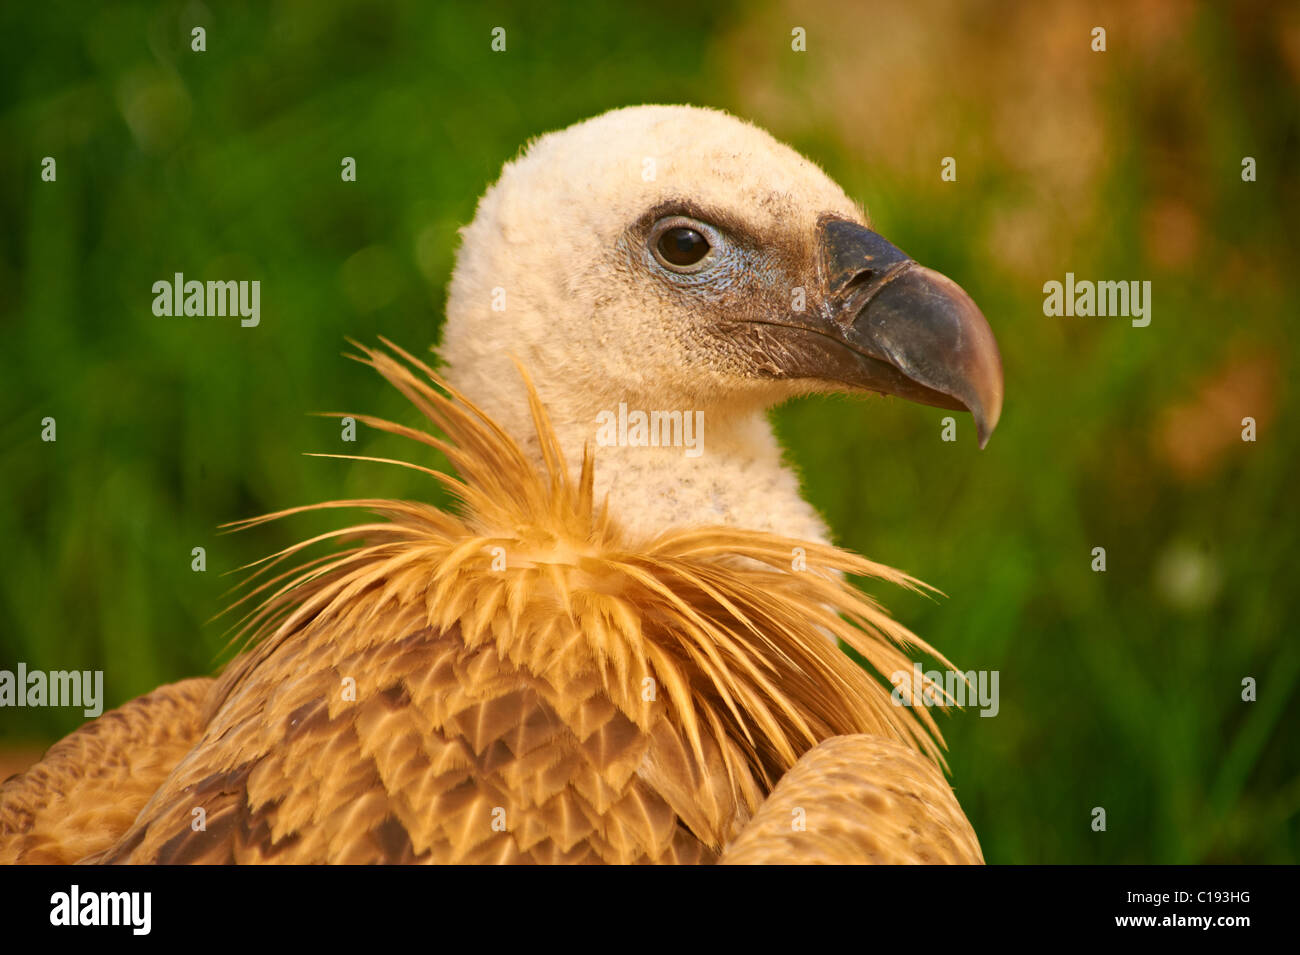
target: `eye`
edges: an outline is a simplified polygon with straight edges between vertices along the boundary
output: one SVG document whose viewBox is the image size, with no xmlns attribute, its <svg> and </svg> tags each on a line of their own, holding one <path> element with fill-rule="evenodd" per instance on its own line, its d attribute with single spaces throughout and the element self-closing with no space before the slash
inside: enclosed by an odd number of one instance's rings
<svg viewBox="0 0 1300 955">
<path fill-rule="evenodd" d="M 668 264 L 679 267 L 688 267 L 699 263 L 710 250 L 710 244 L 701 232 L 689 226 L 679 225 L 667 229 L 661 233 L 656 244 L 656 249 L 660 257 Z"/>
</svg>

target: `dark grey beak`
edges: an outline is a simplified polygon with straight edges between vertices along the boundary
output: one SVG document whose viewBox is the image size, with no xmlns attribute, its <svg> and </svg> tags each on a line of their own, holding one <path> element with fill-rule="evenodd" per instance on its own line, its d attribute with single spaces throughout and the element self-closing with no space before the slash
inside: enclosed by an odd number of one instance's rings
<svg viewBox="0 0 1300 955">
<path fill-rule="evenodd" d="M 999 350 L 988 323 L 969 295 L 946 276 L 920 265 L 882 237 L 855 222 L 828 216 L 821 221 L 818 235 L 825 300 L 823 312 L 791 316 L 787 329 L 815 334 L 799 336 L 799 347 L 791 348 L 781 377 L 815 377 L 840 382 L 852 388 L 867 389 L 938 407 L 970 411 L 975 420 L 980 448 L 985 446 L 1000 417 L 1003 398 L 1003 379 Z"/>
<path fill-rule="evenodd" d="M 980 448 L 985 446 L 1000 417 L 1003 395 L 1003 381 L 1000 354 L 989 324 L 968 294 L 946 276 L 919 265 L 879 235 L 856 223 L 828 217 L 821 223 L 820 236 L 823 273 L 833 318 L 845 345 L 859 356 L 860 375 L 851 383 L 938 407 L 970 410 L 975 420 Z"/>
<path fill-rule="evenodd" d="M 845 344 L 862 358 L 859 385 L 939 407 L 970 410 L 975 420 L 980 447 L 984 447 L 1000 416 L 1003 398 L 1003 381 L 1000 354 L 990 326 L 970 296 L 946 276 L 919 265 L 879 235 L 856 223 L 828 217 L 821 224 L 820 237 L 824 277 L 834 320 L 839 327 Z"/>
</svg>

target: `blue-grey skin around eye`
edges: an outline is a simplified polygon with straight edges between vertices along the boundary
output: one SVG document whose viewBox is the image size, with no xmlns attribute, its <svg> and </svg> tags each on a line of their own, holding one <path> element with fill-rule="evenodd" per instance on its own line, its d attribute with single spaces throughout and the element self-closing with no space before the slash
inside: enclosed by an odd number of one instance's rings
<svg viewBox="0 0 1300 955">
<path fill-rule="evenodd" d="M 667 228 L 656 226 L 642 246 L 640 258 L 650 272 L 674 287 L 696 293 L 708 298 L 720 298 L 726 293 L 788 289 L 800 283 L 794 282 L 775 263 L 776 256 L 738 242 L 715 227 L 697 220 L 675 217 Z M 674 267 L 664 264 L 655 253 L 654 246 L 667 230 L 679 227 L 692 228 L 699 232 L 709 244 L 710 250 L 697 266 Z"/>
</svg>

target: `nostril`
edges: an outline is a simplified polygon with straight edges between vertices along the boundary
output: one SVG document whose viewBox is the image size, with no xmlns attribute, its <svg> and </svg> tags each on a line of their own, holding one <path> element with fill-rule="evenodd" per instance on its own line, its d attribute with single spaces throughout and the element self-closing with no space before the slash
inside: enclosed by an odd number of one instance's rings
<svg viewBox="0 0 1300 955">
<path fill-rule="evenodd" d="M 874 294 L 879 285 L 879 269 L 865 268 L 856 272 L 846 280 L 836 294 L 836 299 L 840 304 L 839 314 L 840 320 L 846 324 L 852 324 Z"/>
<path fill-rule="evenodd" d="M 842 295 L 847 296 L 851 294 L 858 289 L 870 284 L 874 278 L 876 273 L 874 269 L 867 268 L 860 271 L 851 277 L 844 285 L 841 292 Z"/>
</svg>

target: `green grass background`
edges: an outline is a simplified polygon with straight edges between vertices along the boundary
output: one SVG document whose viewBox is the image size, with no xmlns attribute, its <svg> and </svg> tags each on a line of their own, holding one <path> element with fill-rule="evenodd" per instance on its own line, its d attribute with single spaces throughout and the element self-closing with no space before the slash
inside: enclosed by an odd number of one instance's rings
<svg viewBox="0 0 1300 955">
<path fill-rule="evenodd" d="M 224 573 L 330 524 L 307 519 L 226 537 L 218 524 L 294 504 L 355 495 L 439 496 L 430 481 L 390 469 L 300 456 L 339 449 L 337 425 L 308 412 L 346 410 L 414 417 L 376 375 L 339 357 L 346 338 L 388 337 L 417 352 L 436 341 L 457 237 L 487 183 L 528 138 L 613 107 L 640 102 L 689 102 L 732 109 L 802 149 L 868 206 L 879 229 L 918 259 L 956 278 L 982 306 L 1001 341 L 1008 397 L 1002 423 L 987 451 L 976 451 L 968 418 L 955 445 L 938 441 L 941 412 L 894 401 L 805 400 L 779 410 L 776 422 L 815 502 L 846 546 L 916 574 L 949 595 L 936 601 L 880 591 L 894 613 L 965 668 L 1000 671 L 1001 713 L 988 720 L 969 710 L 944 720 L 955 786 L 992 862 L 1295 862 L 1300 841 L 1298 517 L 1295 365 L 1297 156 L 1300 20 L 1293 5 L 1096 4 L 1092 5 L 769 3 L 381 4 L 317 2 L 6 4 L 0 14 L 0 426 L 0 668 L 103 668 L 107 707 L 221 662 Z M 194 278 L 261 278 L 262 325 L 153 317 L 151 284 L 179 270 Z M 1045 318 L 1042 282 L 1077 277 L 1153 281 L 1153 323 L 1143 330 L 1116 319 Z M 50 742 L 82 722 L 75 709 L 0 710 L 0 747 Z M 958 182 L 939 181 L 939 158 L 957 157 Z M 356 157 L 359 181 L 340 182 L 340 157 Z M 1257 443 L 1238 439 L 1243 415 L 1259 420 Z M 39 181 L 41 157 L 57 158 L 57 183 Z M 1241 182 L 1241 156 L 1257 158 L 1258 182 Z M 192 547 L 208 548 L 208 572 L 190 571 Z M 1108 28 L 1107 52 L 1088 49 L 1093 26 Z M 190 51 L 191 26 L 207 28 L 207 52 Z M 490 52 L 492 27 L 507 28 L 507 53 Z M 44 416 L 58 419 L 58 442 L 39 441 Z M 792 27 L 808 30 L 808 52 L 790 51 Z M 1094 546 L 1107 548 L 1107 573 L 1089 570 Z M 1258 702 L 1241 702 L 1242 678 L 1258 680 Z M 396 451 L 380 437 L 362 436 L 362 450 Z M 1090 829 L 1095 806 L 1107 809 L 1107 832 Z"/>
</svg>

